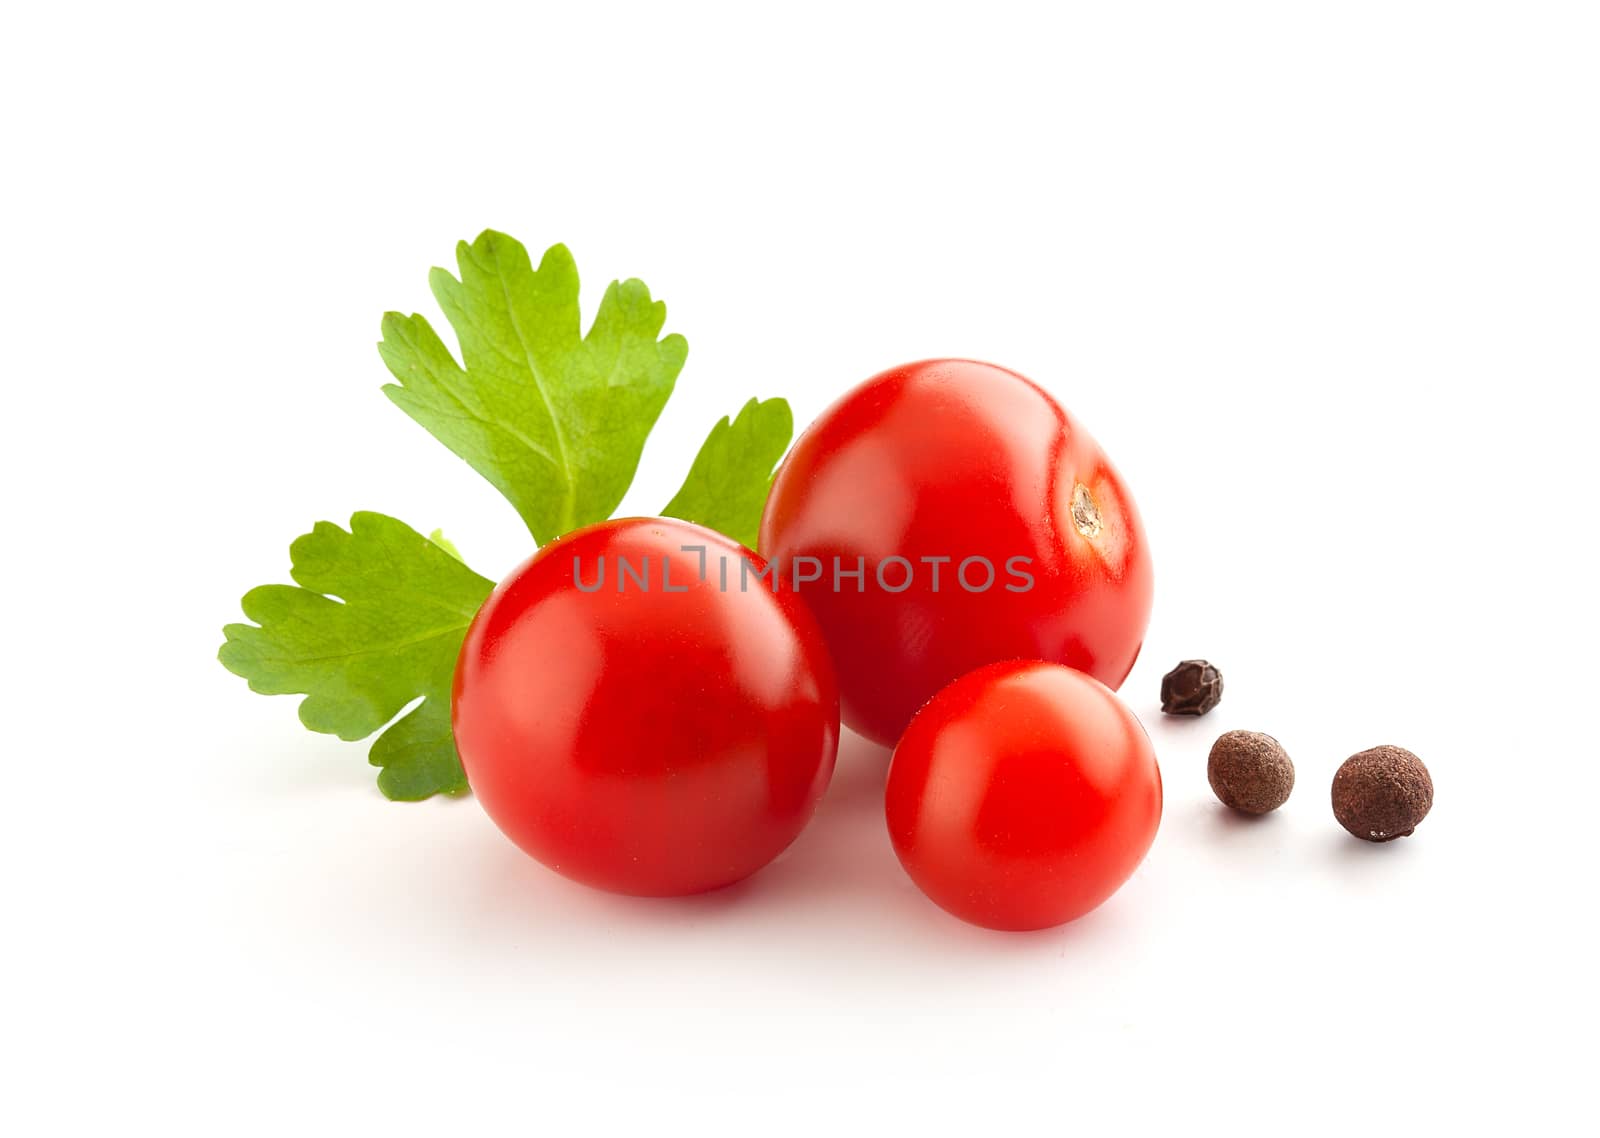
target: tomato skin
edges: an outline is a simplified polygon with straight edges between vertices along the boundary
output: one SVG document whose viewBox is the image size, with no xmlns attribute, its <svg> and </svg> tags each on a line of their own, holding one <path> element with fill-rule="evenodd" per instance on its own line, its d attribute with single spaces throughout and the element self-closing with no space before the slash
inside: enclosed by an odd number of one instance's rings
<svg viewBox="0 0 1600 1138">
<path fill-rule="evenodd" d="M 917 709 L 944 685 L 975 668 L 1001 659 L 1034 658 L 1065 663 L 1118 688 L 1138 657 L 1150 611 L 1154 580 L 1146 538 L 1132 497 L 1100 447 L 1048 394 L 1015 372 L 971 360 L 929 360 L 885 371 L 846 394 L 807 429 L 781 467 L 763 516 L 759 548 L 792 581 L 800 557 L 816 557 L 825 565 L 824 579 L 798 587 L 822 625 L 838 673 L 844 723 L 875 741 L 891 746 Z M 954 578 L 959 561 L 986 557 L 998 577 L 987 592 L 966 592 Z M 918 570 L 909 587 L 899 593 L 883 589 L 872 568 L 892 557 L 904 557 Z M 833 588 L 834 557 L 849 571 L 865 559 L 865 589 L 842 577 L 844 589 Z M 1034 584 L 1024 592 L 1005 566 L 1023 556 Z M 1094 514 L 1073 515 L 1081 484 Z M 925 558 L 949 558 L 937 582 Z"/>
<path fill-rule="evenodd" d="M 453 705 L 454 735 L 469 783 L 490 817 L 523 851 L 569 878 L 613 892 L 655 896 L 690 894 L 728 885 L 760 869 L 789 845 L 808 821 L 834 767 L 839 728 L 836 684 L 819 630 L 799 599 L 754 580 L 741 592 L 738 559 L 761 560 L 723 536 L 689 522 L 654 518 L 611 520 L 552 541 L 504 580 L 487 601 L 467 633 L 456 671 Z M 619 574 L 620 557 L 637 569 L 649 557 L 648 589 Z M 582 591 L 574 579 L 593 587 L 602 562 L 608 575 L 596 591 Z M 682 547 L 705 547 L 708 571 L 700 580 L 700 556 Z M 722 558 L 732 571 L 728 590 L 719 587 Z"/>
<path fill-rule="evenodd" d="M 1162 812 L 1162 784 L 1153 748 L 1139 722 L 1106 686 L 1077 671 L 1041 661 L 1010 661 L 982 667 L 945 688 L 915 716 L 892 756 L 886 792 L 886 816 L 895 851 L 913 881 L 935 903 L 968 922 L 996 930 L 1030 930 L 1057 926 L 1091 911 L 1117 890 L 1141 862 L 1154 840 Z"/>
</svg>

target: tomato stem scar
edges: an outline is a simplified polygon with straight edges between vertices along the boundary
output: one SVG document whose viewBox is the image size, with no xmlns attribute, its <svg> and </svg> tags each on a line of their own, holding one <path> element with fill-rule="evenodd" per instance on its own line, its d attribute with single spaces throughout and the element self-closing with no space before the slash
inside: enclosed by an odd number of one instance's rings
<svg viewBox="0 0 1600 1138">
<path fill-rule="evenodd" d="M 1080 483 L 1075 485 L 1071 510 L 1073 522 L 1080 534 L 1087 539 L 1093 539 L 1102 532 L 1103 526 L 1098 508 L 1087 487 Z"/>
</svg>

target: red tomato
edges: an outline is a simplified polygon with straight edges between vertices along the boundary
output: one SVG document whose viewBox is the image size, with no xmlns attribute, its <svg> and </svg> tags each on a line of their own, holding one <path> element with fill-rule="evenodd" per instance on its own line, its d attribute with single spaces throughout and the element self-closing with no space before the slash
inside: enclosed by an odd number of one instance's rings
<svg viewBox="0 0 1600 1138">
<path fill-rule="evenodd" d="M 996 659 L 1035 658 L 1067 663 L 1117 688 L 1131 669 L 1143 640 L 1152 598 L 1152 572 L 1147 543 L 1132 497 L 1100 448 L 1047 393 L 1016 373 L 977 361 L 935 360 L 899 367 L 870 379 L 834 404 L 804 433 L 779 471 L 762 520 L 760 547 L 816 612 L 838 671 L 844 722 L 875 741 L 891 745 L 920 706 L 947 683 Z"/>
<path fill-rule="evenodd" d="M 1153 842 L 1162 812 L 1162 786 L 1153 748 L 1138 721 L 1105 685 L 1073 669 L 1038 661 L 1010 661 L 981 668 L 945 688 L 915 716 L 892 756 L 886 792 L 887 822 L 896 853 L 918 887 L 942 908 L 974 924 L 1001 930 L 1028 930 L 1056 926 L 1085 914 L 1107 899 L 1133 873 Z"/>
<path fill-rule="evenodd" d="M 528 854 L 570 878 L 607 890 L 638 895 L 679 895 L 717 888 L 752 874 L 786 848 L 807 822 L 833 770 L 839 729 L 836 687 L 820 632 L 800 601 L 740 569 L 766 565 L 739 545 L 703 527 L 668 519 L 627 519 L 592 525 L 549 544 L 499 584 L 467 633 L 455 676 L 452 726 L 469 783 L 492 820 Z"/>
</svg>

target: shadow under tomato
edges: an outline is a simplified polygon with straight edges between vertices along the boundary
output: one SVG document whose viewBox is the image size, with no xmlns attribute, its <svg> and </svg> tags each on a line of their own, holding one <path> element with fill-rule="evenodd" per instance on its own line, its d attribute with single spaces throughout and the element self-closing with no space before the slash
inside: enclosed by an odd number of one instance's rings
<svg viewBox="0 0 1600 1138">
<path fill-rule="evenodd" d="M 865 893 L 886 895 L 894 892 L 904 877 L 889 840 L 884 817 L 883 799 L 890 752 L 849 732 L 842 741 L 834 776 L 811 821 L 783 856 L 742 884 L 765 902 L 779 895 L 792 899 L 798 896 L 837 901 Z"/>
<path fill-rule="evenodd" d="M 1017 956 L 1064 956 L 1078 942 L 1121 938 L 1128 930 L 1116 911 L 1121 897 L 1065 927 L 1018 933 L 980 929 L 949 915 L 921 894 L 899 864 L 886 830 L 882 803 L 890 752 L 847 732 L 843 740 L 835 774 L 810 824 L 779 859 L 745 880 L 711 892 L 679 898 L 637 898 L 604 893 L 567 880 L 522 854 L 486 822 L 468 857 L 480 864 L 460 868 L 463 878 L 478 883 L 462 915 L 475 936 L 543 943 L 564 953 L 568 942 L 637 943 L 636 936 L 687 943 L 708 927 L 722 929 L 737 940 L 777 941 L 816 962 L 847 957 L 961 959 L 998 966 Z"/>
<path fill-rule="evenodd" d="M 889 879 L 900 872 L 884 827 L 882 799 L 889 752 L 847 732 L 843 740 L 835 773 L 811 821 L 787 850 L 765 868 L 740 881 L 707 892 L 679 897 L 635 897 L 604 892 L 573 882 L 523 854 L 493 829 L 486 818 L 482 855 L 486 863 L 476 877 L 490 896 L 517 908 L 525 904 L 547 911 L 561 907 L 576 917 L 584 915 L 629 922 L 673 924 L 721 918 L 726 914 L 769 908 L 783 895 L 788 906 L 796 893 L 819 895 L 862 888 L 864 869 L 873 867 L 872 878 Z"/>
</svg>

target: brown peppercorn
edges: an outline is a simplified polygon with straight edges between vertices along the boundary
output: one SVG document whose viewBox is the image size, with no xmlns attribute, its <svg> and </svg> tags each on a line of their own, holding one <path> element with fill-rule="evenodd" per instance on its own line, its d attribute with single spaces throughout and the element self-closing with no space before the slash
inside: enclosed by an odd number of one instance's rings
<svg viewBox="0 0 1600 1138">
<path fill-rule="evenodd" d="M 1433 797 L 1433 785 L 1428 770 L 1416 755 L 1399 747 L 1385 745 L 1363 751 L 1347 759 L 1337 771 L 1332 784 L 1332 803 L 1336 818 L 1345 829 L 1358 838 L 1374 842 L 1385 842 L 1411 834 L 1429 812 Z"/>
<path fill-rule="evenodd" d="M 1295 782 L 1294 765 L 1282 746 L 1271 736 L 1258 732 L 1234 730 L 1222 734 L 1212 746 L 1208 761 L 1208 779 L 1219 800 L 1228 807 L 1253 815 L 1265 814 L 1282 805 L 1289 797 Z"/>
<path fill-rule="evenodd" d="M 1164 676 L 1161 688 L 1162 711 L 1168 714 L 1198 716 L 1207 713 L 1220 702 L 1223 686 L 1222 675 L 1218 669 L 1205 660 L 1185 660 Z"/>
</svg>

